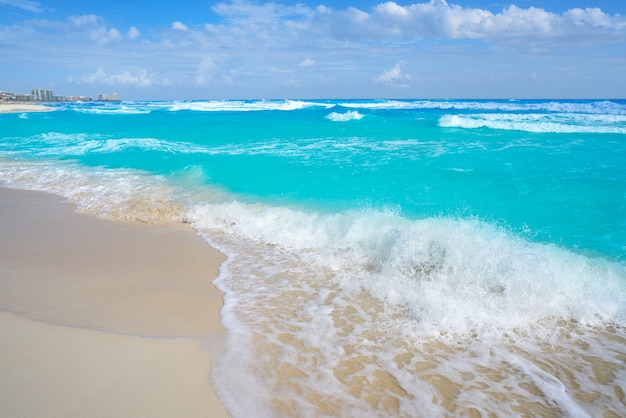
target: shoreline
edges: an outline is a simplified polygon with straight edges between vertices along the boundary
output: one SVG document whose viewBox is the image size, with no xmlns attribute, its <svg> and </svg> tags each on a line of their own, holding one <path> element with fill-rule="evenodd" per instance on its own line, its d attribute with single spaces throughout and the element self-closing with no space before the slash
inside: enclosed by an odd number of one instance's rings
<svg viewBox="0 0 626 418">
<path fill-rule="evenodd" d="M 106 221 L 79 214 L 60 197 L 46 193 L 0 188 L 0 290 L 0 331 L 4 335 L 0 345 L 0 404 L 9 416 L 192 416 L 229 417 L 211 384 L 209 346 L 219 347 L 224 340 L 224 329 L 219 320 L 223 294 L 212 284 L 225 257 L 185 225 L 152 225 Z"/>
<path fill-rule="evenodd" d="M 56 109 L 43 105 L 38 104 L 24 103 L 0 103 L 0 114 L 5 113 L 12 113 L 35 112 L 44 112 L 55 111 Z"/>
</svg>

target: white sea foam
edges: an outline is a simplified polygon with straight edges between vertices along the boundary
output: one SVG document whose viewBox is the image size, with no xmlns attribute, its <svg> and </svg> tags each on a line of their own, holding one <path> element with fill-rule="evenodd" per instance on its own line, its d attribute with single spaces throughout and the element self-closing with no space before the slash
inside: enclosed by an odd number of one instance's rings
<svg viewBox="0 0 626 418">
<path fill-rule="evenodd" d="M 195 205 L 187 216 L 211 243 L 233 257 L 223 266 L 218 285 L 226 294 L 222 318 L 229 330 L 230 346 L 215 368 L 223 399 L 244 417 L 247 412 L 233 395 L 245 390 L 252 404 L 259 405 L 259 416 L 272 416 L 269 399 L 281 399 L 283 389 L 296 416 L 320 416 L 320 409 L 307 400 L 321 398 L 330 409 L 325 414 L 341 416 L 416 416 L 444 416 L 448 411 L 436 400 L 447 396 L 432 388 L 443 382 L 462 389 L 449 403 L 499 415 L 515 415 L 514 403 L 483 396 L 485 390 L 508 399 L 542 403 L 557 413 L 592 415 L 610 404 L 613 410 L 620 410 L 618 398 L 582 404 L 572 395 L 607 390 L 607 383 L 593 377 L 591 360 L 613 365 L 624 343 L 603 338 L 593 331 L 608 325 L 624 326 L 626 315 L 626 269 L 620 264 L 585 257 L 554 246 L 528 242 L 482 222 L 451 219 L 407 220 L 392 212 L 309 213 L 287 208 L 233 202 Z M 366 398 L 370 393 L 381 398 L 393 396 L 397 410 L 374 409 Z M 557 377 L 562 369 L 575 375 L 566 388 Z M 546 398 L 529 395 L 527 387 L 537 387 Z M 610 382 L 625 376 L 623 368 L 618 368 Z M 571 362 L 580 362 L 581 372 L 572 371 Z M 556 348 L 554 352 L 544 352 L 544 342 Z M 573 341 L 563 337 L 563 333 L 575 334 Z M 562 324 L 578 324 L 570 331 Z M 248 379 L 252 369 L 256 380 Z"/>
<path fill-rule="evenodd" d="M 333 112 L 326 116 L 326 118 L 332 121 L 339 122 L 344 122 L 354 120 L 359 120 L 361 119 L 365 116 L 356 111 L 348 111 L 344 113 L 341 113 Z"/>
<path fill-rule="evenodd" d="M 76 205 L 79 212 L 86 213 L 108 219 L 126 221 L 137 221 L 151 223 L 181 222 L 184 217 L 183 205 L 179 202 L 180 196 L 168 185 L 162 176 L 149 175 L 138 170 L 120 169 L 87 168 L 65 162 L 53 161 L 30 162 L 22 161 L 0 161 L 0 186 L 12 188 L 47 192 L 63 196 Z"/>
<path fill-rule="evenodd" d="M 57 157 L 65 157 L 122 152 L 135 150 L 179 154 L 236 155 L 267 155 L 294 158 L 309 157 L 314 150 L 317 158 L 330 159 L 336 162 L 343 160 L 349 161 L 355 154 L 364 154 L 374 151 L 404 154 L 407 149 L 416 150 L 429 155 L 437 155 L 445 152 L 440 142 L 409 140 L 370 141 L 366 138 L 355 137 L 335 138 L 307 138 L 296 140 L 273 139 L 251 143 L 230 143 L 223 145 L 205 145 L 182 141 L 175 141 L 150 137 L 112 137 L 108 135 L 98 134 L 48 132 L 23 138 L 18 141 L 7 141 L 0 144 L 0 151 L 13 155 Z"/>
<path fill-rule="evenodd" d="M 115 115 L 125 114 L 129 115 L 144 114 L 149 114 L 153 110 L 146 106 L 128 105 L 106 105 L 104 106 L 72 106 L 72 109 L 77 112 L 83 113 L 94 114 L 102 114 L 104 115 L 108 114 Z"/>
<path fill-rule="evenodd" d="M 73 103 L 65 105 L 64 109 L 70 109 L 82 113 L 110 115 L 131 114 L 146 114 L 156 111 L 187 111 L 210 112 L 233 111 L 241 112 L 256 111 L 290 111 L 311 108 L 332 108 L 334 104 L 320 101 L 286 100 L 208 100 L 206 101 L 133 101 L 117 103 Z"/>
<path fill-rule="evenodd" d="M 354 101 L 338 103 L 343 107 L 357 109 L 396 110 L 414 110 L 425 109 L 485 111 L 522 112 L 578 113 L 589 114 L 616 115 L 626 115 L 626 105 L 610 101 L 582 102 L 550 101 L 529 101 L 525 102 L 511 101 L 468 101 L 446 100 L 378 100 L 376 101 Z"/>
<path fill-rule="evenodd" d="M 204 101 L 145 101 L 97 104 L 93 103 L 78 103 L 64 104 L 60 109 L 69 109 L 79 112 L 97 114 L 145 114 L 154 111 L 188 111 L 211 112 L 234 111 L 240 112 L 255 111 L 291 111 L 312 108 L 330 109 L 338 105 L 348 109 L 395 110 L 448 110 L 490 112 L 528 112 L 564 114 L 626 116 L 626 104 L 610 101 L 570 101 L 470 101 L 448 100 L 382 100 L 333 102 L 329 101 L 295 100 L 208 100 Z"/>
<path fill-rule="evenodd" d="M 110 137 L 102 134 L 88 134 L 80 133 L 66 134 L 54 132 L 50 132 L 20 139 L 20 141 L 8 141 L 0 145 L 0 150 L 15 155 L 24 154 L 32 156 L 79 156 L 91 153 L 113 153 L 131 150 L 152 151 L 156 152 L 190 154 L 197 153 L 215 153 L 220 151 L 214 151 L 207 147 L 183 141 L 173 141 L 148 137 L 141 137 L 133 138 L 129 137 L 123 138 Z M 27 144 L 28 148 L 23 146 Z"/>
<path fill-rule="evenodd" d="M 265 100 L 249 101 L 227 100 L 212 100 L 210 101 L 189 101 L 175 102 L 167 107 L 170 111 L 176 111 L 188 110 L 195 111 L 266 111 L 270 110 L 287 111 L 298 110 L 313 107 L 318 107 L 329 108 L 334 105 L 326 103 L 296 100 Z"/>
<path fill-rule="evenodd" d="M 190 215 L 199 229 L 219 229 L 262 245 L 278 245 L 286 251 L 310 255 L 308 262 L 334 268 L 337 280 L 345 287 L 354 286 L 367 289 L 373 295 L 391 304 L 404 306 L 419 320 L 416 324 L 423 332 L 468 332 L 519 328 L 541 319 L 554 318 L 595 324 L 626 320 L 626 272 L 623 266 L 586 258 L 550 245 L 530 243 L 513 237 L 505 232 L 478 222 L 445 219 L 407 220 L 393 213 L 359 212 L 330 215 L 312 214 L 287 209 L 248 205 L 235 202 L 221 205 L 200 206 L 193 209 Z M 440 304 L 445 299 L 450 303 Z"/>
<path fill-rule="evenodd" d="M 626 115 L 570 114 L 531 114 L 487 113 L 485 114 L 472 114 L 444 115 L 439 120 L 439 126 L 447 128 L 460 128 L 469 129 L 486 128 L 504 130 L 513 130 L 540 133 L 601 133 L 626 134 Z"/>
</svg>

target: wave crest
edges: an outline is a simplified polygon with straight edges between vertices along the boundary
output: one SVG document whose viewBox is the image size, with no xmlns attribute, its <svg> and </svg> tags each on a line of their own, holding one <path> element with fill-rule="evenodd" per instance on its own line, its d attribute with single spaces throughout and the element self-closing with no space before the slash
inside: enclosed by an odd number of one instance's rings
<svg viewBox="0 0 626 418">
<path fill-rule="evenodd" d="M 333 112 L 326 116 L 326 118 L 332 121 L 337 122 L 344 122 L 354 120 L 360 120 L 365 116 L 356 111 L 348 111 L 344 113 Z"/>
<path fill-rule="evenodd" d="M 588 133 L 611 134 L 626 134 L 626 115 L 567 114 L 514 114 L 495 113 L 491 114 L 478 114 L 444 115 L 439 118 L 439 127 L 450 128 L 477 129 L 484 128 L 500 130 L 521 131 L 536 133 Z"/>
<path fill-rule="evenodd" d="M 188 216 L 199 231 L 219 231 L 237 239 L 254 243 L 259 248 L 278 248 L 319 269 L 330 269 L 342 289 L 364 290 L 388 304 L 402 306 L 415 320 L 416 331 L 423 333 L 444 331 L 465 334 L 479 330 L 484 333 L 527 327 L 539 320 L 571 320 L 592 324 L 621 321 L 626 317 L 626 269 L 620 264 L 588 258 L 550 245 L 529 242 L 482 222 L 439 218 L 408 220 L 392 212 L 353 212 L 327 215 L 297 211 L 285 208 L 231 203 L 194 206 Z"/>
</svg>

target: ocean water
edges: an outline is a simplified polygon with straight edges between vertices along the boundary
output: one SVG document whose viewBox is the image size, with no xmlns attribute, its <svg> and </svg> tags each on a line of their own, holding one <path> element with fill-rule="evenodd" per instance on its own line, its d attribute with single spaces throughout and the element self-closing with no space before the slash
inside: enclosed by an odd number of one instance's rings
<svg viewBox="0 0 626 418">
<path fill-rule="evenodd" d="M 0 114 L 0 186 L 47 191 L 67 197 L 82 212 L 117 221 L 186 222 L 228 257 L 215 284 L 226 293 L 221 316 L 228 333 L 226 347 L 214 348 L 213 381 L 233 417 L 406 416 L 536 416 L 607 417 L 626 416 L 626 100 L 583 101 L 459 100 L 254 100 L 248 101 L 183 101 L 59 104 L 53 113 Z"/>
</svg>

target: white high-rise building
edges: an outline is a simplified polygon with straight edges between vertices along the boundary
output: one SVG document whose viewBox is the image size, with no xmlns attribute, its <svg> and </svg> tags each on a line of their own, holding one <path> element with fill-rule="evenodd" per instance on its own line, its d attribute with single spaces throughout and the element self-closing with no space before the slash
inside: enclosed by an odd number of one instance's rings
<svg viewBox="0 0 626 418">
<path fill-rule="evenodd" d="M 32 89 L 32 93 L 34 100 L 39 101 L 46 102 L 50 102 L 55 101 L 53 91 L 48 89 Z"/>
</svg>

